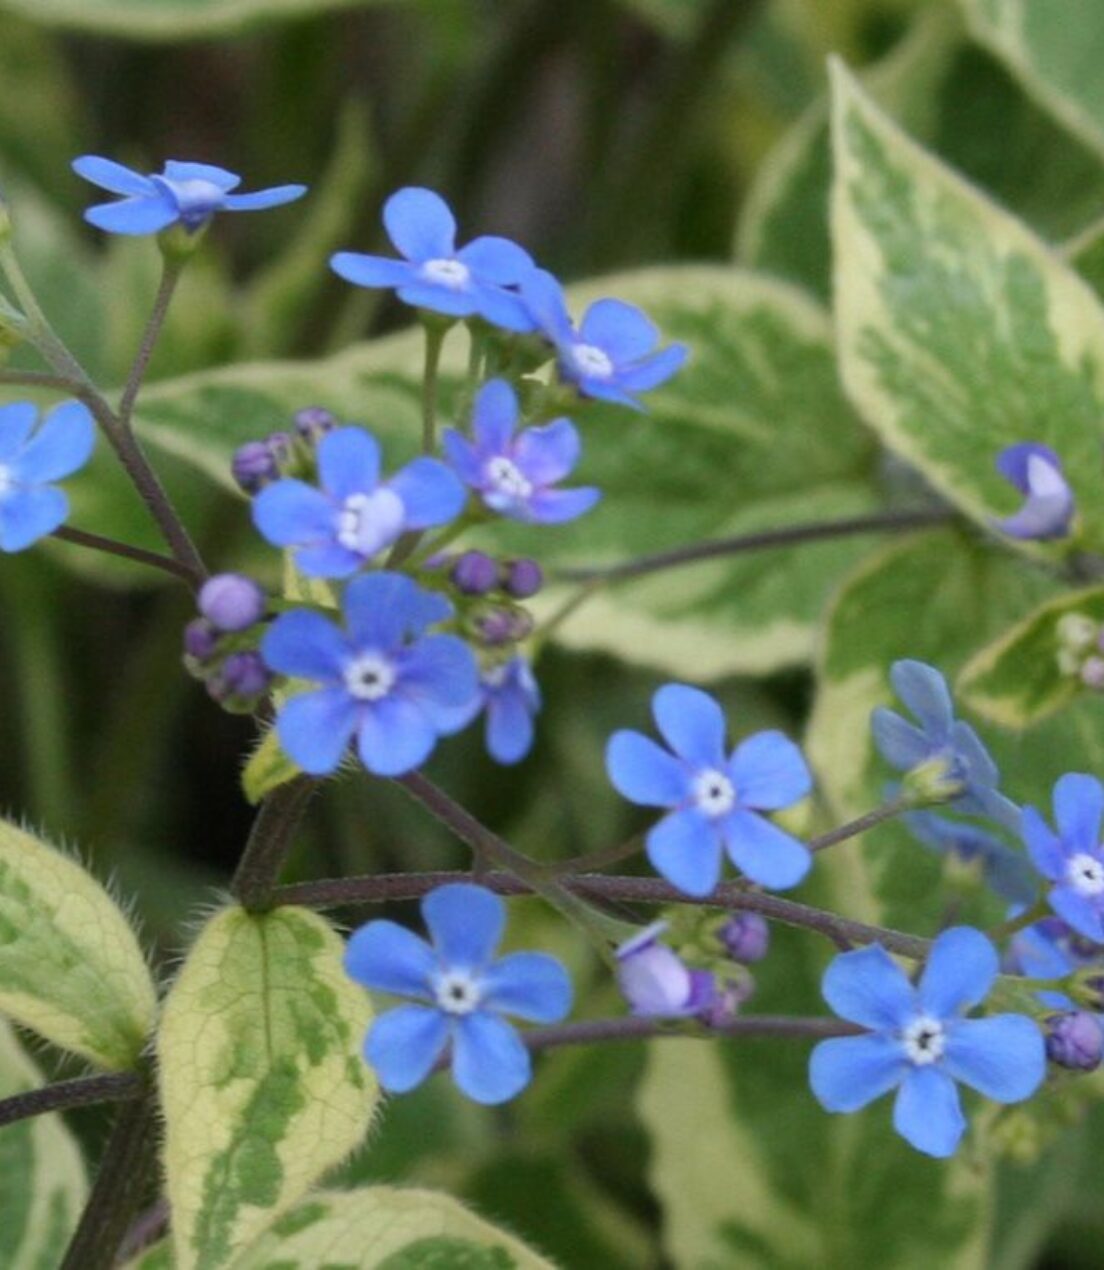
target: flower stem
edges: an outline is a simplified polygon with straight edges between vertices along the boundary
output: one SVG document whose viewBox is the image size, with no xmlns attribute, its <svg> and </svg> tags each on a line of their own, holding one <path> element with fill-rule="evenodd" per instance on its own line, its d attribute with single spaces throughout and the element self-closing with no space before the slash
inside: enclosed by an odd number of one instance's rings
<svg viewBox="0 0 1104 1270">
<path fill-rule="evenodd" d="M 630 858 L 641 850 L 643 843 L 643 835 L 637 834 L 614 847 L 575 857 L 554 866 L 552 871 L 557 875 L 564 874 L 575 874 L 597 872 Z"/>
<path fill-rule="evenodd" d="M 436 430 L 438 385 L 438 375 L 441 352 L 448 327 L 434 321 L 426 321 L 425 325 L 425 349 L 422 406 L 423 423 L 422 434 L 422 451 L 429 456 L 436 452 Z"/>
<path fill-rule="evenodd" d="M 183 271 L 185 258 L 165 258 L 160 281 L 153 308 L 144 330 L 141 341 L 122 394 L 118 411 L 118 416 L 121 426 L 129 430 L 135 402 L 177 285 Z"/>
<path fill-rule="evenodd" d="M 811 852 L 817 852 L 861 834 L 909 809 L 911 804 L 905 799 L 893 799 L 858 818 L 810 840 L 807 845 Z"/>
<path fill-rule="evenodd" d="M 144 1080 L 134 1072 L 114 1072 L 70 1079 L 20 1093 L 0 1100 L 0 1127 L 31 1117 L 81 1106 L 116 1101 L 126 1101 L 137 1097 L 144 1091 Z"/>
<path fill-rule="evenodd" d="M 61 526 L 50 535 L 63 541 L 158 569 L 185 581 L 194 588 L 199 585 L 200 580 L 189 567 L 172 557 L 153 552 L 106 537 L 66 526 Z"/>
<path fill-rule="evenodd" d="M 1051 911 L 1047 901 L 1040 899 L 1022 913 L 1006 920 L 991 928 L 987 933 L 989 940 L 998 943 L 1014 935 L 1048 916 Z"/>
<path fill-rule="evenodd" d="M 55 389 L 66 392 L 74 392 L 82 386 L 69 377 L 45 372 L 17 370 L 0 370 L 0 384 L 18 385 L 34 389 Z"/>
<path fill-rule="evenodd" d="M 307 803 L 315 788 L 315 782 L 307 777 L 300 777 L 278 787 L 261 803 L 230 886 L 231 893 L 248 912 L 263 912 L 274 906 L 273 892 Z"/>
<path fill-rule="evenodd" d="M 774 1037 L 804 1040 L 820 1040 L 825 1038 L 858 1034 L 863 1030 L 853 1024 L 830 1017 L 747 1015 L 735 1019 L 720 1027 L 635 1016 L 588 1020 L 532 1029 L 521 1034 L 524 1043 L 533 1052 L 569 1045 L 632 1041 L 676 1037 L 711 1039 L 722 1037 Z"/>
</svg>

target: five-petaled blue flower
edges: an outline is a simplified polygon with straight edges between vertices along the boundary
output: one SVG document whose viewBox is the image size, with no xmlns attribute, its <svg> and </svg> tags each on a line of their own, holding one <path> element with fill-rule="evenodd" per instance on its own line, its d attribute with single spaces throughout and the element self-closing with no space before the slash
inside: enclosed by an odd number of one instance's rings
<svg viewBox="0 0 1104 1270">
<path fill-rule="evenodd" d="M 431 190 L 410 186 L 396 192 L 385 203 L 383 217 L 388 234 L 403 260 L 349 252 L 336 253 L 331 260 L 331 268 L 346 280 L 363 287 L 394 288 L 400 300 L 410 305 L 452 317 L 466 318 L 477 316 L 496 326 L 515 332 L 533 331 L 534 323 L 520 297 L 506 288 L 516 286 L 535 268 L 527 252 L 512 241 L 496 236 L 481 236 L 458 250 L 455 244 L 457 225 L 445 200 Z"/>
<path fill-rule="evenodd" d="M 641 805 L 673 809 L 647 833 L 646 850 L 655 869 L 681 891 L 697 897 L 709 895 L 719 882 L 723 849 L 749 879 L 769 888 L 792 888 L 804 878 L 812 862 L 807 847 L 759 813 L 782 809 L 802 799 L 811 790 L 810 772 L 797 746 L 779 731 L 765 731 L 744 739 L 727 758 L 725 752 L 726 721 L 718 703 L 703 690 L 671 683 L 658 690 L 653 699 L 654 719 L 672 754 L 638 731 L 619 731 L 610 738 L 605 758 L 612 783 L 624 797 Z"/>
<path fill-rule="evenodd" d="M 70 509 L 67 494 L 51 483 L 70 475 L 87 463 L 95 443 L 94 423 L 86 406 L 71 400 L 56 407 L 35 431 L 38 407 L 26 401 L 0 407 L 0 550 L 17 553 L 58 528 L 65 520 Z"/>
<path fill-rule="evenodd" d="M 361 760 L 369 771 L 382 776 L 397 776 L 415 769 L 427 759 L 439 737 L 459 730 L 464 711 L 477 691 L 477 665 L 469 647 L 455 635 L 425 634 L 428 627 L 451 616 L 451 607 L 444 597 L 420 589 L 405 575 L 380 571 L 354 579 L 344 591 L 343 604 L 347 633 L 316 612 L 299 609 L 282 614 L 267 632 L 260 647 L 266 664 L 278 673 L 319 684 L 320 688 L 291 697 L 279 712 L 276 724 L 281 746 L 303 770 L 319 776 L 337 768 L 354 734 Z"/>
<path fill-rule="evenodd" d="M 927 810 L 909 812 L 901 818 L 919 842 L 936 853 L 979 868 L 984 883 L 996 894 L 1014 904 L 1027 905 L 1033 902 L 1037 891 L 1037 881 L 1027 859 L 978 824 L 961 821 Z"/>
<path fill-rule="evenodd" d="M 262 210 L 282 205 L 301 198 L 307 187 L 297 184 L 281 186 L 246 194 L 231 193 L 242 181 L 239 176 L 222 168 L 202 163 L 167 161 L 161 174 L 142 175 L 116 162 L 96 156 L 83 156 L 73 162 L 73 170 L 84 179 L 114 194 L 123 196 L 120 201 L 96 205 L 84 211 L 84 220 L 107 232 L 130 235 L 141 235 L 159 232 L 177 222 L 191 233 L 204 226 L 217 212 Z"/>
<path fill-rule="evenodd" d="M 1074 495 L 1065 477 L 1060 460 L 1053 450 L 1039 443 L 1025 442 L 1008 447 L 997 456 L 996 465 L 999 472 L 1025 496 L 1025 502 L 1019 511 L 1010 517 L 994 522 L 996 528 L 1008 535 L 1025 540 L 1045 540 L 1066 537 L 1069 533 L 1075 510 Z"/>
<path fill-rule="evenodd" d="M 898 770 L 907 773 L 928 765 L 939 768 L 935 782 L 946 790 L 948 803 L 960 811 L 989 816 L 1014 832 L 1019 827 L 1019 809 L 998 791 L 999 771 L 972 727 L 956 718 L 945 678 L 934 668 L 916 660 L 899 660 L 891 666 L 890 678 L 897 695 L 914 714 L 919 726 L 884 706 L 874 709 L 871 720 L 873 738 L 884 759 Z"/>
<path fill-rule="evenodd" d="M 1104 849 L 1100 840 L 1101 821 L 1104 814 L 1104 786 L 1093 776 L 1069 772 L 1056 782 L 1053 793 L 1054 814 L 1058 832 L 1054 832 L 1034 807 L 1025 807 L 1022 814 L 1021 831 L 1032 860 L 1039 872 L 1053 884 L 1047 899 L 1055 913 L 1077 933 L 1097 943 L 1104 944 Z"/>
<path fill-rule="evenodd" d="M 514 520 L 554 524 L 574 519 L 592 508 L 601 496 L 598 490 L 589 486 L 559 491 L 550 487 L 568 475 L 578 460 L 580 445 L 578 432 L 568 418 L 559 418 L 543 426 L 524 429 L 514 435 L 519 412 L 516 392 L 506 381 L 495 379 L 484 385 L 475 399 L 473 415 L 474 444 L 455 429 L 446 429 L 443 440 L 448 460 L 463 482 L 478 493 L 486 507 Z"/>
<path fill-rule="evenodd" d="M 977 1019 L 963 1018 L 964 1011 L 984 1000 L 998 972 L 998 956 L 993 946 L 980 932 L 963 926 L 944 931 L 935 942 L 916 987 L 880 945 L 840 955 L 827 967 L 822 986 L 823 996 L 838 1016 L 871 1030 L 863 1035 L 835 1038 L 818 1043 L 810 1058 L 812 1092 L 829 1112 L 855 1112 L 892 1089 L 898 1089 L 894 1110 L 894 1127 L 916 1150 L 942 1158 L 954 1154 L 966 1126 L 955 1082 L 961 1082 L 996 1101 L 1009 1104 L 1029 1098 L 1045 1075 L 1045 1046 L 1040 1029 L 1025 1015 L 1005 1014 Z"/>
<path fill-rule="evenodd" d="M 473 719 L 482 711 L 486 713 L 485 738 L 488 751 L 497 762 L 506 765 L 518 763 L 528 754 L 534 740 L 534 719 L 541 707 L 541 694 L 528 659 L 519 653 L 507 661 L 484 667 L 480 674 L 479 695 L 474 706 L 469 711 L 465 723 Z"/>
<path fill-rule="evenodd" d="M 495 959 L 505 920 L 503 901 L 484 888 L 463 882 L 439 886 L 422 901 L 422 912 L 434 946 L 387 919 L 372 921 L 352 934 L 345 958 L 346 973 L 372 990 L 413 998 L 418 1004 L 403 1005 L 379 1016 L 371 1026 L 364 1045 L 365 1059 L 375 1070 L 384 1089 L 400 1094 L 415 1088 L 429 1075 L 450 1044 L 453 1077 L 464 1094 L 482 1104 L 499 1104 L 516 1096 L 531 1080 L 530 1054 L 513 1027 L 501 1017 L 505 1013 L 533 1022 L 552 1023 L 565 1017 L 571 1006 L 572 986 L 564 967 L 552 956 L 538 952 L 517 952 Z"/>
<path fill-rule="evenodd" d="M 615 299 L 603 299 L 591 304 L 577 329 L 573 327 L 561 284 L 547 271 L 534 269 L 522 283 L 522 294 L 535 323 L 555 347 L 561 375 L 585 395 L 642 409 L 634 394 L 656 388 L 678 371 L 687 359 L 687 346 L 675 343 L 659 349 L 660 333 L 644 313 L 634 306 Z"/>
<path fill-rule="evenodd" d="M 380 448 L 374 437 L 359 427 L 346 427 L 327 433 L 318 445 L 317 454 L 321 491 L 297 479 L 284 479 L 263 488 L 253 503 L 253 518 L 258 529 L 272 544 L 294 550 L 296 566 L 308 576 L 338 578 L 350 576 L 405 532 L 442 524 L 454 518 L 463 508 L 466 492 L 454 473 L 436 458 L 418 457 L 386 481 L 380 482 Z"/>
</svg>

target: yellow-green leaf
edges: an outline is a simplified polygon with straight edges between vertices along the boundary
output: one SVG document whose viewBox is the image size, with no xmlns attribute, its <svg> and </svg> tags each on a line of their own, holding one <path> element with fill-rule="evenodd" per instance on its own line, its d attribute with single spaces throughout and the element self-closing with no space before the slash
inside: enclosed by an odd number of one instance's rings
<svg viewBox="0 0 1104 1270">
<path fill-rule="evenodd" d="M 274 726 L 269 726 L 246 763 L 242 775 L 242 786 L 246 799 L 255 806 L 270 792 L 301 774 L 301 770 L 286 753 L 281 746 Z"/>
<path fill-rule="evenodd" d="M 158 1039 L 162 1102 L 166 1125 L 165 1160 L 177 1270 L 213 1270 L 224 1266 L 363 1139 L 377 1098 L 376 1081 L 360 1057 L 361 1041 L 371 1015 L 366 995 L 343 974 L 343 942 L 325 921 L 304 909 L 282 908 L 260 916 L 233 907 L 216 915 L 200 934 L 167 998 Z"/>
</svg>

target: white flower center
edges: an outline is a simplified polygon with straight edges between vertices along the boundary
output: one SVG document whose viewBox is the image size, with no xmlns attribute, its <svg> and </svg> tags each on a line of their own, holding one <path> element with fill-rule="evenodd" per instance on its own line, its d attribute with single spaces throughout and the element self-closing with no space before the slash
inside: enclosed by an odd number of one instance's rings
<svg viewBox="0 0 1104 1270">
<path fill-rule="evenodd" d="M 10 468 L 4 465 L 0 465 L 0 499 L 14 490 L 17 486 L 17 482 Z"/>
<path fill-rule="evenodd" d="M 514 462 L 503 456 L 496 456 L 487 463 L 485 469 L 485 477 L 496 491 L 511 498 L 524 499 L 530 496 L 533 490 L 532 484 L 521 472 Z"/>
<path fill-rule="evenodd" d="M 1104 893 L 1104 863 L 1092 856 L 1085 853 L 1078 853 L 1071 858 L 1067 866 L 1067 875 L 1069 883 L 1078 894 L 1087 897 L 1096 897 Z"/>
<path fill-rule="evenodd" d="M 902 1033 L 903 1046 L 907 1057 L 916 1066 L 928 1065 L 937 1061 L 943 1056 L 946 1043 L 945 1029 L 941 1021 L 927 1015 L 921 1015 L 911 1020 Z"/>
<path fill-rule="evenodd" d="M 440 1008 L 447 1013 L 457 1015 L 467 1015 L 478 1007 L 482 999 L 482 995 L 479 984 L 468 971 L 453 969 L 440 974 L 435 984 L 436 999 Z"/>
<path fill-rule="evenodd" d="M 421 273 L 424 279 L 454 291 L 461 291 L 468 286 L 471 276 L 470 269 L 458 260 L 446 258 L 428 260 L 421 267 Z"/>
<path fill-rule="evenodd" d="M 714 769 L 708 769 L 698 774 L 693 783 L 692 791 L 695 803 L 707 815 L 713 818 L 725 815 L 734 808 L 736 797 L 735 789 L 731 780 L 723 773 Z"/>
<path fill-rule="evenodd" d="M 377 653 L 364 653 L 347 662 L 344 668 L 344 680 L 347 688 L 351 695 L 359 700 L 368 701 L 378 701 L 388 694 L 396 682 L 396 670 L 391 662 Z"/>
<path fill-rule="evenodd" d="M 336 526 L 336 539 L 344 548 L 366 557 L 372 556 L 395 541 L 402 531 L 406 510 L 399 496 L 387 488 L 380 488 L 370 493 L 356 493 L 347 498 L 337 515 Z"/>
<path fill-rule="evenodd" d="M 613 362 L 605 351 L 597 346 L 586 344 L 576 344 L 571 351 L 571 358 L 577 370 L 584 376 L 600 379 L 609 379 L 614 371 Z"/>
</svg>

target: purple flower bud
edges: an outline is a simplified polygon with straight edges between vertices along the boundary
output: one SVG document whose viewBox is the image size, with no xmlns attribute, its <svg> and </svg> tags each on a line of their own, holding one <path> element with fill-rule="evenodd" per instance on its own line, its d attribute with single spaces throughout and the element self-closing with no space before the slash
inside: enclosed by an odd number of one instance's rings
<svg viewBox="0 0 1104 1270">
<path fill-rule="evenodd" d="M 243 445 L 236 450 L 231 461 L 231 472 L 235 481 L 244 492 L 251 495 L 257 493 L 266 483 L 278 479 L 280 473 L 275 459 L 268 445 L 262 441 L 253 441 Z"/>
<path fill-rule="evenodd" d="M 681 1016 L 705 1007 L 707 990 L 700 980 L 695 982 L 694 975 L 709 972 L 692 972 L 670 948 L 658 941 L 658 936 L 667 929 L 667 922 L 658 922 L 648 927 L 638 935 L 620 946 L 617 951 L 619 987 L 633 1014 L 648 1017 Z"/>
<path fill-rule="evenodd" d="M 1094 655 L 1087 658 L 1081 666 L 1080 675 L 1081 681 L 1086 687 L 1096 690 L 1104 688 L 1104 658 Z"/>
<path fill-rule="evenodd" d="M 277 466 L 284 464 L 293 456 L 294 452 L 295 439 L 291 433 L 286 431 L 278 431 L 269 435 L 264 443 L 268 448 Z"/>
<path fill-rule="evenodd" d="M 495 647 L 519 642 L 527 637 L 533 630 L 533 620 L 531 615 L 522 610 L 503 608 L 492 608 L 480 614 L 475 623 L 478 636 L 485 645 Z"/>
<path fill-rule="evenodd" d="M 754 982 L 750 974 L 745 972 L 742 978 L 715 978 L 713 988 L 712 999 L 706 1007 L 698 1012 L 702 1022 L 713 1028 L 724 1028 L 735 1020 L 743 1003 L 750 997 L 754 988 Z"/>
<path fill-rule="evenodd" d="M 213 576 L 206 581 L 199 592 L 198 604 L 201 614 L 218 630 L 226 632 L 242 631 L 255 624 L 264 616 L 266 609 L 265 593 L 258 583 L 248 576 L 234 573 L 224 573 Z"/>
<path fill-rule="evenodd" d="M 506 567 L 503 586 L 507 593 L 516 599 L 523 600 L 531 597 L 539 592 L 543 584 L 543 571 L 536 561 L 526 558 L 512 560 Z"/>
<path fill-rule="evenodd" d="M 1052 1016 L 1047 1022 L 1046 1043 L 1048 1057 L 1058 1065 L 1078 1071 L 1091 1071 L 1098 1067 L 1104 1054 L 1104 1028 L 1095 1015 L 1084 1011 L 1071 1011 Z"/>
<path fill-rule="evenodd" d="M 257 652 L 245 651 L 231 654 L 226 659 L 217 675 L 208 682 L 208 691 L 215 700 L 227 705 L 236 704 L 247 708 L 267 691 L 273 677 Z"/>
<path fill-rule="evenodd" d="M 770 936 L 768 924 L 760 915 L 753 913 L 737 913 L 729 917 L 718 932 L 718 937 L 732 961 L 749 964 L 762 960 L 767 954 Z"/>
<path fill-rule="evenodd" d="M 484 595 L 496 586 L 498 577 L 498 568 L 495 561 L 483 552 L 473 550 L 462 553 L 452 566 L 451 579 L 461 592 L 470 595 Z"/>
<path fill-rule="evenodd" d="M 183 642 L 184 653 L 198 662 L 204 662 L 213 655 L 218 643 L 219 634 L 206 618 L 196 618 L 185 626 Z"/>
<path fill-rule="evenodd" d="M 296 430 L 300 436 L 309 441 L 315 442 L 337 425 L 337 419 L 331 412 L 320 406 L 311 406 L 300 410 L 295 414 L 294 421 Z"/>
</svg>

